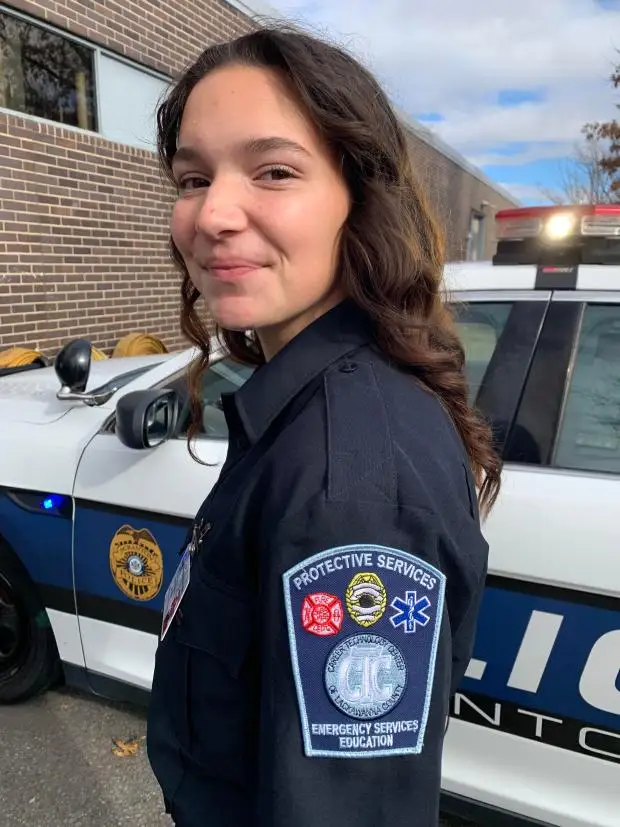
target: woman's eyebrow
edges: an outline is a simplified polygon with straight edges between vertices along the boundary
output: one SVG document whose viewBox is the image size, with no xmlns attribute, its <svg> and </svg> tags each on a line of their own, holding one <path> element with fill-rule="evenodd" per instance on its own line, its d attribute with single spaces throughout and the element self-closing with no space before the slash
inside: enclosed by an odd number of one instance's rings
<svg viewBox="0 0 620 827">
<path fill-rule="evenodd" d="M 270 151 L 287 150 L 310 157 L 311 153 L 304 147 L 300 144 L 290 139 L 276 136 L 252 138 L 242 144 L 241 149 L 247 153 L 252 154 L 262 154 Z"/>
<path fill-rule="evenodd" d="M 201 153 L 197 150 L 190 146 L 180 146 L 175 152 L 172 158 L 172 165 L 183 162 L 195 163 L 201 161 Z"/>
<path fill-rule="evenodd" d="M 311 158 L 311 153 L 299 143 L 287 138 L 275 136 L 267 137 L 254 137 L 240 143 L 236 150 L 242 154 L 258 155 L 272 151 L 287 150 Z M 203 155 L 199 150 L 189 145 L 178 147 L 172 159 L 172 165 L 183 162 L 196 163 L 203 160 Z"/>
</svg>

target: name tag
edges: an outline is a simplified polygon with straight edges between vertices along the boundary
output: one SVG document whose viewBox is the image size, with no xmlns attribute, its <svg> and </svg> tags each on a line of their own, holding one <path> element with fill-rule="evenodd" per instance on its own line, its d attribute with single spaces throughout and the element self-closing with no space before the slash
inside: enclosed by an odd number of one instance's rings
<svg viewBox="0 0 620 827">
<path fill-rule="evenodd" d="M 173 620 L 190 581 L 191 555 L 191 548 L 189 544 L 184 553 L 165 594 L 161 634 L 161 640 L 163 640 Z"/>
</svg>

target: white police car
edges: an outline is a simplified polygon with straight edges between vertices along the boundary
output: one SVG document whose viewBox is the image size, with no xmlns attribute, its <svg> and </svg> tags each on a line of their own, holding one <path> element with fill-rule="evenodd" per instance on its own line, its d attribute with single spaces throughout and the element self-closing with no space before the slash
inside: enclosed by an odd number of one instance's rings
<svg viewBox="0 0 620 827">
<path fill-rule="evenodd" d="M 494 262 L 453 264 L 445 271 L 465 347 L 472 398 L 491 419 L 505 462 L 502 494 L 484 529 L 491 546 L 490 570 L 474 654 L 461 688 L 454 698 L 444 757 L 444 809 L 486 824 L 615 827 L 620 824 L 620 539 L 615 510 L 620 504 L 620 207 L 507 210 L 497 216 L 499 244 Z M 195 446 L 205 466 L 191 460 L 184 437 L 188 416 L 185 371 L 193 353 L 91 362 L 89 343 L 70 342 L 51 367 L 0 371 L 0 702 L 20 701 L 49 685 L 62 671 L 67 682 L 112 697 L 145 697 L 150 686 L 165 589 L 175 569 L 190 520 L 217 477 L 226 453 L 227 431 L 219 403 L 220 392 L 240 386 L 252 372 L 225 357 L 211 366 L 203 382 L 203 430 Z"/>
</svg>

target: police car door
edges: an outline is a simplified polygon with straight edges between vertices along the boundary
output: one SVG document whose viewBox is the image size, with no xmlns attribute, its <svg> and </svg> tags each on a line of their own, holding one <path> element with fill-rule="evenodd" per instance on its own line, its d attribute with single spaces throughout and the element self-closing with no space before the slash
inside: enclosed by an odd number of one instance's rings
<svg viewBox="0 0 620 827">
<path fill-rule="evenodd" d="M 147 691 L 151 684 L 165 591 L 176 569 L 192 518 L 218 478 L 227 451 L 227 428 L 219 403 L 221 391 L 232 391 L 244 382 L 251 370 L 223 359 L 210 368 L 203 381 L 203 426 L 195 444 L 196 452 L 205 464 L 201 465 L 191 458 L 187 449 L 186 433 L 189 411 L 186 403 L 176 437 L 152 449 L 137 451 L 125 447 L 116 436 L 114 417 L 86 448 L 78 468 L 75 485 L 74 572 L 77 610 L 88 680 L 91 688 L 104 694 L 116 694 L 115 680 Z M 162 387 L 173 387 L 186 402 L 188 395 L 185 377 L 181 375 L 163 381 Z"/>
<path fill-rule="evenodd" d="M 554 825 L 617 825 L 620 811 L 620 686 L 620 563 L 617 512 L 620 501 L 620 295 L 601 291 L 571 290 L 554 293 L 539 339 L 515 420 L 507 431 L 503 493 L 485 528 L 491 550 L 489 579 L 480 617 L 474 654 L 460 692 L 455 697 L 444 767 L 444 784 L 450 792 Z M 580 286 L 594 280 L 603 268 L 581 267 Z"/>
</svg>

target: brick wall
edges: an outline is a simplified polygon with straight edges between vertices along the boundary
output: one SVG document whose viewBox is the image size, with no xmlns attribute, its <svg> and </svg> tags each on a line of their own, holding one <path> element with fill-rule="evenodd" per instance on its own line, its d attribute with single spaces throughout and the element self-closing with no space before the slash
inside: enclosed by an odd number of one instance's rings
<svg viewBox="0 0 620 827">
<path fill-rule="evenodd" d="M 178 327 L 179 277 L 169 262 L 167 243 L 171 196 L 163 185 L 154 154 L 111 142 L 99 136 L 0 112 L 0 349 L 16 345 L 33 347 L 53 355 L 66 340 L 80 336 L 89 337 L 97 347 L 109 351 L 124 333 L 140 331 L 159 336 L 170 350 L 185 345 Z M 250 29 L 250 20 L 221 0 L 54 0 L 14 0 L 7 5 L 172 76 L 180 71 L 208 44 Z M 419 137 L 411 136 L 412 154 L 447 230 L 450 257 L 462 258 L 472 210 L 483 198 L 497 204 L 498 196 Z"/>
<path fill-rule="evenodd" d="M 0 112 L 0 349 L 16 345 L 40 349 L 52 356 L 66 340 L 83 335 L 108 352 L 125 333 L 143 331 L 160 337 L 169 349 L 186 346 L 179 329 L 179 277 L 170 263 L 167 244 L 171 198 L 161 178 L 154 153 L 109 142 L 101 137 Z M 174 4 L 157 0 L 61 0 L 14 0 L 10 6 L 171 75 L 183 69 L 208 43 L 249 30 L 251 24 L 239 11 L 218 0 L 175 0 Z"/>
<path fill-rule="evenodd" d="M 88 334 L 100 348 L 112 347 L 122 334 L 144 329 L 161 337 L 169 347 L 182 344 L 178 330 L 178 278 L 171 267 L 166 244 L 170 206 L 153 153 L 114 144 L 96 137 L 13 116 L 0 115 L 0 346 L 25 345 L 54 352 L 66 339 Z"/>
<path fill-rule="evenodd" d="M 497 210 L 515 206 L 515 202 L 507 199 L 499 192 L 466 170 L 451 158 L 441 153 L 416 134 L 410 132 L 408 137 L 415 169 L 430 197 L 430 202 L 445 230 L 447 253 L 449 259 L 453 261 L 464 260 L 467 250 L 467 243 L 472 211 L 480 211 L 485 217 L 485 243 L 484 258 L 489 259 L 495 250 L 494 217 Z M 489 206 L 480 208 L 486 202 Z"/>
<path fill-rule="evenodd" d="M 210 43 L 250 30 L 250 21 L 239 11 L 221 0 L 121 0 L 9 0 L 8 5 L 132 59 L 168 74 L 178 73 Z"/>
</svg>

